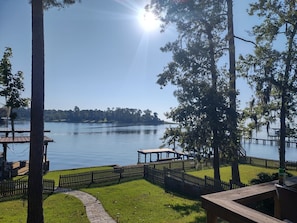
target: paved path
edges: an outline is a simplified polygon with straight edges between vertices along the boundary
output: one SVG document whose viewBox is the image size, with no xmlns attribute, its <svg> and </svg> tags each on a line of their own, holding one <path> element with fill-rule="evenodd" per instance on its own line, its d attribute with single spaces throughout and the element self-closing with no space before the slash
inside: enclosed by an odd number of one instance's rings
<svg viewBox="0 0 297 223">
<path fill-rule="evenodd" d="M 63 193 L 71 195 L 81 200 L 85 207 L 88 219 L 89 219 L 90 223 L 116 223 L 116 221 L 110 217 L 103 207 L 99 200 L 96 199 L 96 198 L 89 194 L 81 191 L 75 190 L 71 191 L 67 191 Z"/>
</svg>

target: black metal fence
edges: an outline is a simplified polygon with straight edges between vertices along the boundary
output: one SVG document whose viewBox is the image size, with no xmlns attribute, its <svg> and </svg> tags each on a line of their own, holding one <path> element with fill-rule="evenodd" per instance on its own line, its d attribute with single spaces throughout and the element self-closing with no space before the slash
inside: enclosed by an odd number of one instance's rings
<svg viewBox="0 0 297 223">
<path fill-rule="evenodd" d="M 180 160 L 161 162 L 157 162 L 147 163 L 144 165 L 151 167 L 155 169 L 158 169 L 162 170 L 165 168 L 173 169 L 177 169 L 185 171 L 188 171 L 197 169 L 197 166 L 204 165 L 205 167 L 205 164 L 197 164 L 197 162 L 195 160 L 191 159 L 189 160 Z"/>
<path fill-rule="evenodd" d="M 266 159 L 251 157 L 246 157 L 243 163 L 249 164 L 254 166 L 258 166 L 268 168 L 279 168 L 279 161 L 277 160 Z M 295 161 L 286 161 L 286 169 L 289 170 L 297 170 L 297 162 Z"/>
<path fill-rule="evenodd" d="M 174 191 L 182 194 L 194 196 L 208 193 L 237 188 L 245 185 L 237 185 L 230 182 L 217 181 L 210 177 L 200 178 L 188 174 L 185 172 L 201 168 L 202 167 L 209 166 L 209 163 L 197 163 L 193 160 L 185 160 L 181 161 L 164 162 L 156 163 L 151 163 L 144 165 L 136 165 L 119 167 L 115 167 L 112 169 L 65 175 L 61 175 L 59 181 L 59 187 L 64 188 L 79 188 L 95 186 L 102 186 L 116 184 L 122 182 L 143 178 L 154 184 L 164 187 L 166 191 Z M 27 196 L 28 180 L 17 180 L 15 181 L 4 181 L 0 182 L 0 200 L 8 197 L 23 196 Z M 269 168 L 278 168 L 278 161 L 272 160 L 255 158 L 251 157 L 246 157 L 244 163 Z M 44 180 L 43 187 L 44 193 L 53 193 L 55 189 L 55 182 L 52 180 Z M 297 162 L 287 162 L 287 169 L 297 169 Z"/>
<path fill-rule="evenodd" d="M 145 165 L 144 168 L 144 178 L 148 181 L 152 183 L 160 186 L 163 187 L 165 186 L 164 175 L 164 170 L 158 169 Z"/>
<path fill-rule="evenodd" d="M 0 200 L 4 200 L 8 198 L 19 197 L 23 196 L 27 196 L 28 188 L 28 181 L 26 180 L 19 179 L 19 180 L 12 181 L 14 180 L 4 181 L 0 182 Z M 43 193 L 45 194 L 49 194 L 54 192 L 55 188 L 55 184 L 54 180 L 50 180 L 44 179 L 43 182 Z"/>
<path fill-rule="evenodd" d="M 238 185 L 231 182 L 217 181 L 215 179 L 206 176 L 203 178 L 196 177 L 188 174 L 183 171 L 165 168 L 162 170 L 153 168 L 149 166 L 144 166 L 144 178 L 150 182 L 162 186 L 166 191 L 170 191 L 189 196 L 193 198 L 197 198 L 201 195 L 225 190 L 229 190 L 245 186 L 244 184 Z"/>
<path fill-rule="evenodd" d="M 84 187 L 109 185 L 132 180 L 137 179 L 143 178 L 144 170 L 142 165 L 136 165 L 133 166 L 116 167 L 110 170 L 101 170 L 81 173 L 75 174 L 64 175 L 60 175 L 59 182 L 59 187 L 64 188 L 82 188 Z"/>
</svg>

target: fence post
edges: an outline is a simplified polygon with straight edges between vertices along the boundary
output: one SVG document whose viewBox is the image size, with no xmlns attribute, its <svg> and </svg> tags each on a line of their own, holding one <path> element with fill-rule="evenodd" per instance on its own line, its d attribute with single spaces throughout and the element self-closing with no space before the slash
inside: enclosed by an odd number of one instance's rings
<svg viewBox="0 0 297 223">
<path fill-rule="evenodd" d="M 94 183 L 94 174 L 92 170 L 91 175 L 91 184 Z"/>
<path fill-rule="evenodd" d="M 186 190 L 185 189 L 185 179 L 184 174 L 186 173 L 182 172 L 182 191 Z"/>
<path fill-rule="evenodd" d="M 232 180 L 230 178 L 229 183 L 230 185 L 229 188 L 231 191 L 233 188 Z"/>
<path fill-rule="evenodd" d="M 55 181 L 53 181 L 52 188 L 52 192 L 56 191 L 55 190 Z"/>
<path fill-rule="evenodd" d="M 146 179 L 147 177 L 147 165 L 143 165 L 143 178 Z"/>
</svg>

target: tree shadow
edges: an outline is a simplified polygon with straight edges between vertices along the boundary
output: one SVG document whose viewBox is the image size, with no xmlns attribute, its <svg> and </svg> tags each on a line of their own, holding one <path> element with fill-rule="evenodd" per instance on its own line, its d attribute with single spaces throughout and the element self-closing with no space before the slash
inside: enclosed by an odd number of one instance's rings
<svg viewBox="0 0 297 223">
<path fill-rule="evenodd" d="M 197 201 L 197 203 L 190 205 L 186 205 L 174 204 L 176 205 L 168 204 L 164 205 L 171 208 L 177 212 L 182 216 L 186 216 L 189 215 L 194 212 L 199 212 L 201 208 L 200 202 L 199 204 Z"/>
<path fill-rule="evenodd" d="M 180 214 L 183 217 L 187 216 L 193 213 L 198 213 L 204 210 L 201 207 L 201 203 L 199 202 L 195 202 L 195 203 L 191 205 L 182 204 L 173 204 L 175 205 L 169 204 L 165 204 L 166 207 L 169 207 Z M 189 223 L 195 223 L 206 222 L 206 216 L 204 215 L 200 216 L 196 216 L 194 221 L 188 222 Z"/>
</svg>

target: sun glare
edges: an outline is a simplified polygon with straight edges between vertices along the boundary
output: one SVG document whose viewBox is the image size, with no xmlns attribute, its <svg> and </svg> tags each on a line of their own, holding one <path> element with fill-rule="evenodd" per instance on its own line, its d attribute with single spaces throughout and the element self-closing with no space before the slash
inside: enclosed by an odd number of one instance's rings
<svg viewBox="0 0 297 223">
<path fill-rule="evenodd" d="M 151 12 L 144 10 L 144 9 L 139 12 L 139 22 L 142 28 L 146 31 L 152 31 L 157 30 L 160 25 L 160 22 L 156 16 Z"/>
</svg>

